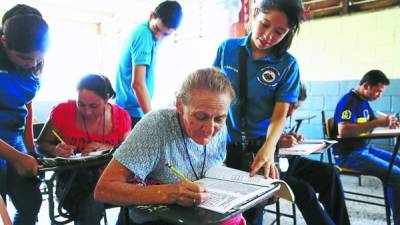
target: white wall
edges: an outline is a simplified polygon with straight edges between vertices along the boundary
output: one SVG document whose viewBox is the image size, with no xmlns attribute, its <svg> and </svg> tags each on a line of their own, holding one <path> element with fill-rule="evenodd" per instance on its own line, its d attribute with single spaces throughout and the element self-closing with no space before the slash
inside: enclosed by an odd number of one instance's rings
<svg viewBox="0 0 400 225">
<path fill-rule="evenodd" d="M 370 69 L 380 69 L 384 72 L 391 78 L 400 78 L 400 7 L 392 8 L 371 12 L 366 12 L 309 21 L 302 24 L 299 35 L 295 37 L 294 41 L 290 50 L 296 57 L 299 60 L 302 79 L 307 80 L 357 80 Z"/>
</svg>

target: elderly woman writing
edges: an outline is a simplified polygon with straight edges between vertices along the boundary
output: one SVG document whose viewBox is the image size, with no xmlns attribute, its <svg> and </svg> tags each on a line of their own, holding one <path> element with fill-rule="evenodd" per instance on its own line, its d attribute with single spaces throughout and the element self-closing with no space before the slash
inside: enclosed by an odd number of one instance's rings
<svg viewBox="0 0 400 225">
<path fill-rule="evenodd" d="M 204 185 L 192 181 L 202 178 L 207 170 L 214 166 L 221 165 L 225 159 L 226 134 L 225 122 L 230 104 L 235 94 L 229 81 L 219 70 L 211 68 L 197 70 L 189 75 L 183 84 L 177 96 L 175 108 L 157 110 L 146 115 L 135 127 L 128 138 L 117 150 L 113 158 L 98 181 L 95 192 L 95 198 L 100 201 L 122 205 L 145 204 L 178 204 L 184 206 L 190 206 L 204 202 L 207 198 L 207 193 Z M 130 212 L 131 220 L 136 224 L 168 224 L 164 221 L 160 221 L 148 214 L 143 214 L 131 208 Z M 134 175 L 142 180 L 151 179 L 160 181 L 162 185 L 144 185 L 128 183 L 130 177 Z M 190 180 L 183 180 L 166 167 L 166 163 L 173 165 Z M 241 215 L 238 222 L 230 224 L 240 224 Z"/>
<path fill-rule="evenodd" d="M 119 106 L 108 103 L 109 99 L 114 97 L 115 93 L 107 77 L 99 75 L 91 74 L 82 78 L 77 86 L 78 96 L 77 100 L 71 100 L 61 103 L 54 107 L 50 114 L 50 118 L 45 125 L 38 139 L 39 151 L 44 154 L 55 157 L 57 156 L 68 157 L 76 153 L 81 153 L 85 156 L 91 152 L 104 150 L 121 144 L 125 139 L 130 131 L 131 125 L 129 114 Z M 78 172 L 70 191 L 67 193 L 63 207 L 69 211 L 79 224 L 100 224 L 104 207 L 102 203 L 94 201 L 92 192 L 100 174 L 98 166 L 82 169 Z M 68 180 L 69 174 L 61 174 L 58 185 Z M 60 141 L 55 133 L 61 137 L 62 141 Z"/>
</svg>

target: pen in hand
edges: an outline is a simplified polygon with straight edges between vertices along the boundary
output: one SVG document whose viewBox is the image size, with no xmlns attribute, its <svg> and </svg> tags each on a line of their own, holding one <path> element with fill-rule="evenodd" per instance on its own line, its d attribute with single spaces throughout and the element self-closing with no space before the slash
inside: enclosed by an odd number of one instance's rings
<svg viewBox="0 0 400 225">
<path fill-rule="evenodd" d="M 168 163 L 166 163 L 165 166 L 169 168 L 171 171 L 177 175 L 182 179 L 186 181 L 190 181 L 189 179 L 176 168 Z"/>
<path fill-rule="evenodd" d="M 65 142 L 63 140 L 58 134 L 55 130 L 52 130 L 53 133 L 58 140 L 63 144 L 65 144 Z"/>
<path fill-rule="evenodd" d="M 388 115 L 378 110 L 377 109 L 376 113 L 381 116 L 385 117 L 388 116 Z"/>
</svg>

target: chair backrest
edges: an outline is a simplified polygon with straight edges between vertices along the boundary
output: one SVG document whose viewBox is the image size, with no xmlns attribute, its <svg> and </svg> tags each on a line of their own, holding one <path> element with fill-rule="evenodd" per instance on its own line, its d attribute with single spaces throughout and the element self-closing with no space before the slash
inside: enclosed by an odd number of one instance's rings
<svg viewBox="0 0 400 225">
<path fill-rule="evenodd" d="M 335 133 L 334 118 L 326 118 L 326 115 L 324 110 L 322 110 L 321 113 L 322 123 L 323 135 L 325 139 L 335 139 Z"/>
<path fill-rule="evenodd" d="M 7 209 L 5 203 L 3 199 L 0 194 L 0 213 L 1 219 L 4 225 L 12 225 L 12 223 L 9 215 L 7 211 Z"/>
<path fill-rule="evenodd" d="M 334 123 L 334 118 L 331 118 L 327 119 L 326 116 L 325 112 L 323 109 L 321 112 L 322 123 L 322 127 L 323 135 L 324 139 L 332 140 L 336 139 Z M 329 145 L 331 146 L 327 149 L 328 161 L 329 164 L 333 164 L 333 157 L 335 157 L 334 154 L 333 145 Z"/>
<path fill-rule="evenodd" d="M 38 138 L 38 137 L 44 126 L 44 123 L 37 123 L 33 124 L 33 135 L 34 139 Z"/>
</svg>

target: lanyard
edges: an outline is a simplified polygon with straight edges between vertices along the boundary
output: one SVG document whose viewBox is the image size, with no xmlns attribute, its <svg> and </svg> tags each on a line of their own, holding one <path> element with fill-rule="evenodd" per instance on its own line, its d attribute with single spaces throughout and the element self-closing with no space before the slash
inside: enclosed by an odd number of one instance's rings
<svg viewBox="0 0 400 225">
<path fill-rule="evenodd" d="M 198 180 L 202 177 L 204 176 L 204 170 L 206 157 L 207 151 L 206 145 L 204 145 L 204 155 L 203 159 L 202 168 L 200 173 L 199 175 L 201 176 L 198 176 L 193 166 L 191 158 L 188 150 L 182 125 L 181 124 L 179 118 L 179 114 L 177 114 L 177 118 L 181 133 L 183 142 L 185 148 L 186 154 L 189 160 L 190 166 L 196 178 L 196 180 Z"/>
</svg>

